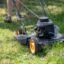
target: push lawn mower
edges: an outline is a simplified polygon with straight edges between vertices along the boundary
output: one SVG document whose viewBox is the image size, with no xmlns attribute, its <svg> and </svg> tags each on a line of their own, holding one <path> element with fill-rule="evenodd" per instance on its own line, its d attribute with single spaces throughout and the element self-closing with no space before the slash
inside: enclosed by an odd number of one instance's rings
<svg viewBox="0 0 64 64">
<path fill-rule="evenodd" d="M 34 54 L 38 52 L 39 51 L 40 51 L 42 45 L 51 44 L 52 44 L 56 41 L 60 41 L 63 42 L 64 41 L 64 37 L 60 32 L 59 34 L 58 27 L 58 26 L 53 23 L 53 21 L 46 16 L 42 16 L 44 17 L 39 17 L 39 18 L 36 25 L 34 29 L 34 32 L 33 32 L 29 35 L 28 36 L 25 29 L 22 28 L 24 27 L 22 27 L 16 31 L 15 32 L 15 36 L 17 40 L 23 44 L 24 44 L 28 45 L 31 53 Z"/>
<path fill-rule="evenodd" d="M 53 24 L 53 22 L 49 19 L 47 18 L 49 17 L 40 17 L 40 18 L 37 23 L 36 25 L 36 29 L 35 27 L 34 32 L 29 35 L 30 36 L 27 35 L 25 30 L 23 29 L 19 29 L 19 30 L 15 32 L 15 36 L 17 40 L 21 42 L 23 44 L 29 45 L 29 48 L 32 54 L 36 53 L 41 49 L 41 45 L 52 44 L 56 41 L 60 41 L 63 42 L 64 40 L 64 36 L 58 32 L 56 31 L 58 30 L 57 26 Z"/>
</svg>

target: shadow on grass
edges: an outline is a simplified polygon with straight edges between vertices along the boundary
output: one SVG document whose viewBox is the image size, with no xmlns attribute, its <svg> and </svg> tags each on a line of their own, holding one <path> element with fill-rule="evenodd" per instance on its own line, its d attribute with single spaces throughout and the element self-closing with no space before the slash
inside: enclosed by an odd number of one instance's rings
<svg viewBox="0 0 64 64">
<path fill-rule="evenodd" d="M 46 0 L 45 3 L 48 4 L 54 5 L 52 4 L 57 5 L 58 5 L 62 4 L 60 5 L 64 4 L 64 0 Z"/>
<path fill-rule="evenodd" d="M 33 27 L 36 23 L 37 20 L 34 18 L 25 18 L 24 20 L 20 21 L 15 20 L 11 23 L 5 23 L 3 19 L 0 19 L 0 29 L 8 29 L 12 31 L 19 29 L 18 28 L 24 24 L 24 25 L 27 29 L 28 30 L 33 29 L 30 27 Z"/>
<path fill-rule="evenodd" d="M 47 54 L 52 48 L 52 47 L 54 44 L 50 45 L 46 45 L 43 47 L 42 47 L 41 51 L 36 54 L 36 56 L 41 57 L 45 57 Z"/>
<path fill-rule="evenodd" d="M 3 29 L 8 29 L 13 31 L 19 27 L 20 23 L 13 23 L 9 24 L 9 23 L 0 22 L 0 28 Z"/>
</svg>

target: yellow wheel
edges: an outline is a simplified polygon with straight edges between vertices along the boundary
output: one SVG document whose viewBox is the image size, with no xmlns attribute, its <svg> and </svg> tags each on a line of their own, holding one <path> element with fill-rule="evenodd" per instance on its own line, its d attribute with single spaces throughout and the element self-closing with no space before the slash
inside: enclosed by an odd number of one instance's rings
<svg viewBox="0 0 64 64">
<path fill-rule="evenodd" d="M 20 29 L 19 29 L 15 31 L 15 35 L 18 36 L 16 35 L 22 34 L 22 30 Z"/>
<path fill-rule="evenodd" d="M 32 39 L 30 39 L 29 42 L 29 48 L 31 53 L 34 54 L 38 51 L 38 46 L 34 40 Z"/>
<path fill-rule="evenodd" d="M 19 35 L 19 30 L 18 30 L 14 33 L 17 35 Z"/>
<path fill-rule="evenodd" d="M 15 30 L 17 31 L 14 31 L 14 35 L 16 38 L 19 34 L 19 30 Z"/>
</svg>

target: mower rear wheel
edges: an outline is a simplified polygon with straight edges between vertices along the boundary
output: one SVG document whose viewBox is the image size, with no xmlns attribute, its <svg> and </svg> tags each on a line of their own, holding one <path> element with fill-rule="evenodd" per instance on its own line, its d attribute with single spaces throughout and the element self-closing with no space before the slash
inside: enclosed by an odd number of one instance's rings
<svg viewBox="0 0 64 64">
<path fill-rule="evenodd" d="M 16 35 L 24 34 L 25 36 L 26 32 L 21 29 L 19 29 L 15 31 L 15 35 L 18 36 Z"/>
<path fill-rule="evenodd" d="M 29 48 L 31 53 L 34 54 L 38 52 L 40 47 L 39 46 L 35 40 L 34 39 L 30 39 L 29 42 Z"/>
<path fill-rule="evenodd" d="M 18 29 L 16 32 L 15 30 L 15 34 L 18 35 L 20 34 Z"/>
</svg>

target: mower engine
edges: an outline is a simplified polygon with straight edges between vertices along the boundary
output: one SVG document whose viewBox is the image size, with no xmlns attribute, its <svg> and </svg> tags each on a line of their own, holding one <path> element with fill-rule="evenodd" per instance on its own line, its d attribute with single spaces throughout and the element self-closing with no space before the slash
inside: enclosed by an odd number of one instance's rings
<svg viewBox="0 0 64 64">
<path fill-rule="evenodd" d="M 53 22 L 49 19 L 47 18 L 49 17 L 40 17 L 40 18 L 37 23 L 35 30 L 35 31 L 37 35 L 37 37 L 47 39 L 49 39 L 55 36 L 55 28 Z"/>
</svg>

